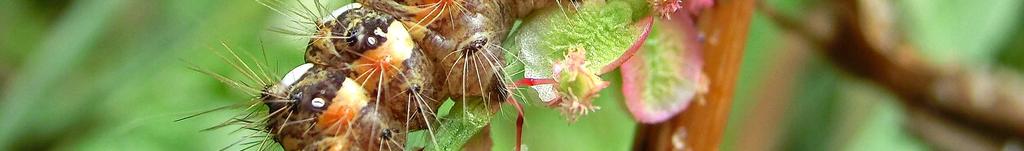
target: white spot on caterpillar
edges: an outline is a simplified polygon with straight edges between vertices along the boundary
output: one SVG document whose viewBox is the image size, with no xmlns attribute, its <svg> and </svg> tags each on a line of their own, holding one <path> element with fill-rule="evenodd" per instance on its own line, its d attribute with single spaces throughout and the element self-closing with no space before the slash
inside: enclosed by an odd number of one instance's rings
<svg viewBox="0 0 1024 151">
<path fill-rule="evenodd" d="M 358 3 L 351 3 L 333 11 L 330 16 L 325 16 L 322 20 L 321 18 L 321 23 L 326 23 L 332 21 L 333 21 L 337 18 L 342 14 L 350 10 L 363 7 L 362 6 L 362 5 Z"/>
<path fill-rule="evenodd" d="M 386 36 L 386 33 L 381 30 L 383 29 L 379 28 L 376 28 L 374 31 L 374 33 L 375 35 L 383 37 Z"/>
<path fill-rule="evenodd" d="M 375 37 L 368 37 L 367 39 L 367 43 L 372 46 L 377 44 L 375 43 L 377 42 Z"/>
<path fill-rule="evenodd" d="M 315 108 L 323 108 L 326 104 L 325 100 L 321 98 L 315 98 L 311 101 L 311 105 Z"/>
<path fill-rule="evenodd" d="M 299 66 L 295 68 L 290 71 L 284 76 L 280 82 L 281 86 L 289 87 L 299 80 L 306 72 L 314 66 L 314 65 L 310 63 L 306 63 Z"/>
</svg>

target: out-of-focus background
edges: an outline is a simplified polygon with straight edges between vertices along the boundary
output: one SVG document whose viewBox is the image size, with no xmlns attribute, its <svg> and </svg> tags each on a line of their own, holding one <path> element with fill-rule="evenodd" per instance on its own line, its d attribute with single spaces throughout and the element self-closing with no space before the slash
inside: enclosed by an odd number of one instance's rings
<svg viewBox="0 0 1024 151">
<path fill-rule="evenodd" d="M 156 0 L 144 1 L 122 0 L 7 0 L 0 3 L 0 150 L 218 150 L 252 132 L 231 129 L 201 130 L 220 123 L 241 111 L 225 110 L 182 121 L 174 120 L 203 111 L 244 101 L 249 96 L 208 76 L 186 68 L 192 65 L 234 78 L 244 77 L 217 56 L 226 46 L 263 62 L 279 74 L 300 63 L 306 39 L 269 32 L 269 27 L 288 23 L 286 19 L 252 0 Z M 724 143 L 722 150 L 930 150 L 931 146 L 908 130 L 905 112 L 893 94 L 866 80 L 854 77 L 837 68 L 793 35 L 784 33 L 760 12 L 755 11 L 746 48 Z M 960 0 L 906 0 L 891 2 L 891 14 L 904 37 L 920 50 L 921 57 L 936 64 L 955 64 L 968 67 L 1006 67 L 1024 72 L 1024 1 L 1011 0 L 964 1 Z M 601 110 L 570 125 L 556 111 L 534 106 L 528 109 L 525 143 L 530 150 L 630 150 L 636 126 L 619 101 L 598 101 Z M 777 8 L 783 14 L 810 20 L 823 11 L 814 9 L 820 2 L 812 0 L 766 0 L 765 4 Z M 495 150 L 511 150 L 511 116 L 502 115 L 493 123 Z M 622 100 L 615 86 L 602 93 L 603 100 Z M 618 77 L 607 77 L 616 82 Z"/>
</svg>

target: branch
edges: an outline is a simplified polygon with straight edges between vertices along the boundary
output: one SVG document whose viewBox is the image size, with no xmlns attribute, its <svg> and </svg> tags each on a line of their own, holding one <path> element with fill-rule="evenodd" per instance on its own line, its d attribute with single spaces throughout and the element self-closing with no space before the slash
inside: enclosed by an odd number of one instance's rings
<svg viewBox="0 0 1024 151">
<path fill-rule="evenodd" d="M 908 128 L 917 135 L 937 148 L 947 150 L 1002 150 L 1001 140 L 1007 139 L 1004 137 L 995 138 L 973 132 L 969 127 L 965 127 L 955 122 L 935 115 L 926 110 L 912 108 L 907 110 L 908 118 Z"/>
<path fill-rule="evenodd" d="M 864 22 L 863 10 L 856 0 L 833 0 L 830 6 L 835 16 L 832 25 L 834 33 L 832 37 L 814 37 L 805 25 L 793 23 L 792 19 L 779 15 L 767 7 L 761 7 L 763 12 L 778 25 L 784 29 L 805 37 L 838 67 L 854 75 L 874 82 L 896 94 L 904 105 L 914 112 L 924 112 L 934 116 L 941 117 L 960 126 L 969 128 L 972 132 L 995 138 L 1018 137 L 1024 136 L 1024 92 L 1021 76 L 1001 69 L 991 70 L 983 68 L 963 66 L 940 66 L 919 58 L 909 47 L 890 48 L 871 43 Z"/>
</svg>

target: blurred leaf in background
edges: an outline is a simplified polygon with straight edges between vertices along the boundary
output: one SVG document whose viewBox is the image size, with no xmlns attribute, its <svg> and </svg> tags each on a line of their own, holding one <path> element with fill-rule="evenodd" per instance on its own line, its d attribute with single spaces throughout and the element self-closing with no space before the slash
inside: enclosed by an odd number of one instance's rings
<svg viewBox="0 0 1024 151">
<path fill-rule="evenodd" d="M 910 41 L 916 44 L 921 50 L 926 50 L 922 54 L 934 61 L 941 63 L 955 63 L 959 62 L 976 63 L 989 63 L 1002 45 L 1010 37 L 1020 21 L 1021 15 L 1020 10 L 1024 5 L 1024 1 L 1014 0 L 961 1 L 957 0 L 908 0 L 906 1 L 898 1 L 899 7 L 905 15 L 898 17 L 905 17 L 903 28 L 907 31 Z"/>
<path fill-rule="evenodd" d="M 1016 27 L 1009 38 L 1005 40 L 1001 43 L 1002 47 L 999 47 L 999 52 L 996 56 L 997 62 L 1015 69 L 1018 71 L 1024 71 L 1024 27 L 1024 21 L 1017 21 L 1014 27 Z M 1024 15 L 1024 9 L 1017 9 L 1017 14 Z M 1024 7 L 1024 4 L 1021 5 Z"/>
<path fill-rule="evenodd" d="M 227 65 L 212 55 L 221 49 L 219 42 L 224 41 L 235 49 L 258 55 L 262 44 L 266 46 L 270 65 L 286 62 L 295 63 L 301 60 L 301 45 L 289 44 L 283 39 L 264 40 L 262 34 L 270 16 L 266 9 L 251 0 L 205 1 L 200 0 L 180 1 L 77 0 L 71 1 L 37 1 L 15 0 L 4 2 L 5 11 L 0 30 L 5 31 L 2 48 L 3 59 L 0 63 L 5 78 L 0 119 L 0 150 L 214 150 L 226 146 L 244 134 L 228 134 L 229 129 L 206 132 L 199 131 L 227 119 L 233 112 L 227 111 L 180 122 L 173 120 L 204 110 L 240 102 L 247 98 L 238 91 L 220 84 L 213 78 L 184 68 L 190 63 L 233 77 L 240 77 Z M 294 64 L 282 64 L 278 71 Z M 56 15 L 49 16 L 44 12 L 51 12 Z"/>
</svg>

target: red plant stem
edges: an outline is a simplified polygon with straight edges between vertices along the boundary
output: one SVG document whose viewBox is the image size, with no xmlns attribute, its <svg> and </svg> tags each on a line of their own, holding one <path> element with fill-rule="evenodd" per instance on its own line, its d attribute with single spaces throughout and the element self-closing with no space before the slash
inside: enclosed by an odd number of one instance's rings
<svg viewBox="0 0 1024 151">
<path fill-rule="evenodd" d="M 529 78 L 524 78 L 515 82 L 515 85 L 518 86 L 532 86 L 548 84 L 554 84 L 558 82 L 553 79 L 547 79 Z"/>
<path fill-rule="evenodd" d="M 625 62 L 631 58 L 638 52 L 645 42 L 649 36 L 649 34 L 653 27 L 654 21 L 653 16 L 649 16 L 644 19 L 640 21 L 644 24 L 642 30 L 642 31 L 638 38 L 623 54 L 623 55 L 618 58 L 614 61 L 602 67 L 601 71 L 596 74 L 598 75 L 602 75 L 606 73 L 610 72 L 619 67 Z"/>
<path fill-rule="evenodd" d="M 515 150 L 517 151 L 521 151 L 522 141 L 522 137 L 524 121 L 524 110 L 522 105 L 513 97 L 508 97 L 507 100 L 516 110 L 517 111 L 516 126 L 516 139 L 515 137 L 516 143 Z"/>
<path fill-rule="evenodd" d="M 508 102 L 515 108 L 517 112 L 516 125 L 516 139 L 515 137 L 516 142 L 515 151 L 521 151 L 523 127 L 525 119 L 524 118 L 524 111 L 523 107 L 515 98 L 510 96 L 510 97 L 506 98 L 506 102 Z M 531 86 L 547 84 L 554 84 L 557 82 L 552 79 L 523 78 L 515 82 L 515 86 Z"/>
<path fill-rule="evenodd" d="M 704 70 L 711 82 L 709 92 L 706 98 L 706 104 L 693 106 L 666 122 L 653 125 L 644 125 L 639 128 L 636 143 L 635 150 L 682 150 L 711 151 L 718 150 L 726 124 L 738 73 L 741 58 L 746 40 L 754 4 L 754 0 L 717 0 L 712 8 L 708 11 L 703 12 L 701 20 L 701 32 L 707 35 L 708 40 L 704 41 L 704 55 L 705 65 Z"/>
</svg>

